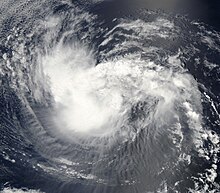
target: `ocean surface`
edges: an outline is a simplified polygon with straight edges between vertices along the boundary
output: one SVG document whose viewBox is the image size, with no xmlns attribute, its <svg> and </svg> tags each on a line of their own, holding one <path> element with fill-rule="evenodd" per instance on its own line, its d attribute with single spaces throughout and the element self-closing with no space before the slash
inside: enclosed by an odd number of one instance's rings
<svg viewBox="0 0 220 193">
<path fill-rule="evenodd" d="M 220 22 L 220 2 L 216 0 L 167 0 L 161 1 L 155 0 L 47 0 L 0 0 L 0 192 L 5 193 L 154 193 L 220 193 Z"/>
</svg>

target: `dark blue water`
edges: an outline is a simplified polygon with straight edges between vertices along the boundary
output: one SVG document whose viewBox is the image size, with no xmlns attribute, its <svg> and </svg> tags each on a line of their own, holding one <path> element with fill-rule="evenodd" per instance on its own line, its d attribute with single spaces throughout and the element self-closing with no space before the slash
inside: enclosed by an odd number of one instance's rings
<svg viewBox="0 0 220 193">
<path fill-rule="evenodd" d="M 217 0 L 209 1 L 183 1 L 177 0 L 155 1 L 133 0 L 107 1 L 36 1 L 12 2 L 8 0 L 0 3 L 0 161 L 0 189 L 3 193 L 18 192 L 77 193 L 131 193 L 162 192 L 220 192 L 219 150 L 220 102 L 220 66 L 220 35 L 219 14 L 220 4 Z"/>
</svg>

